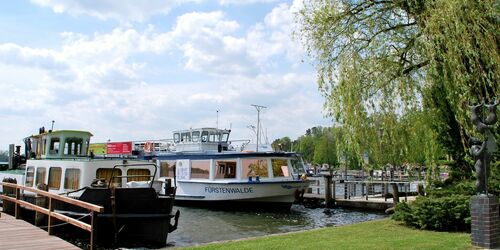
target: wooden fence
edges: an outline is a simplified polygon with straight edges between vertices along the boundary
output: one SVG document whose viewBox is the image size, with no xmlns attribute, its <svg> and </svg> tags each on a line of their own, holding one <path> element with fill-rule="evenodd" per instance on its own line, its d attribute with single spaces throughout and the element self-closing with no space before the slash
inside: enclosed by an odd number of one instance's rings
<svg viewBox="0 0 500 250">
<path fill-rule="evenodd" d="M 15 218 L 20 219 L 20 211 L 21 207 L 31 209 L 37 212 L 42 213 L 48 216 L 48 231 L 49 235 L 53 235 L 53 230 L 55 219 L 62 221 L 87 231 L 90 232 L 90 249 L 94 249 L 95 243 L 95 232 L 97 224 L 97 217 L 98 213 L 102 213 L 105 209 L 103 207 L 64 196 L 51 193 L 31 187 L 27 187 L 16 184 L 4 182 L 0 182 L 3 188 L 5 194 L 5 187 L 15 189 L 15 198 L 4 194 L 0 194 L 0 199 L 4 201 L 8 201 L 15 204 Z M 89 224 L 54 211 L 54 201 L 58 201 L 70 204 L 87 210 L 91 217 L 91 223 Z M 21 199 L 21 190 L 23 190 L 34 193 L 39 196 L 46 197 L 48 198 L 48 209 L 25 201 Z"/>
</svg>

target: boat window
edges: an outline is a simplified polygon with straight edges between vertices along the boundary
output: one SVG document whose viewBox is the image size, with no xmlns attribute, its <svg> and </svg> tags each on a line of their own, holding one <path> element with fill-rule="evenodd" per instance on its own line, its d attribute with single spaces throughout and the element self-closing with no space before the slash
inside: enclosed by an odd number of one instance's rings
<svg viewBox="0 0 500 250">
<path fill-rule="evenodd" d="M 64 188 L 66 189 L 75 190 L 79 188 L 80 169 L 66 169 L 65 174 Z"/>
<path fill-rule="evenodd" d="M 151 180 L 150 174 L 151 176 L 151 174 L 149 169 L 131 169 L 127 170 L 127 176 L 131 176 L 132 177 L 127 177 L 127 182 L 132 181 L 147 181 Z"/>
<path fill-rule="evenodd" d="M 114 173 L 112 168 L 98 168 L 96 172 L 96 179 L 104 179 L 108 184 L 109 182 L 111 177 L 114 176 L 120 176 L 122 175 L 122 171 L 119 169 L 114 169 Z M 121 185 L 121 178 L 113 178 L 112 182 L 113 186 L 118 187 L 122 186 Z"/>
<path fill-rule="evenodd" d="M 220 133 L 219 135 L 217 131 L 211 131 L 209 135 L 209 141 L 212 142 L 219 142 L 220 140 Z"/>
<path fill-rule="evenodd" d="M 191 140 L 191 133 L 187 132 L 183 133 L 181 135 L 181 141 L 184 142 L 190 142 Z"/>
<path fill-rule="evenodd" d="M 34 182 L 34 171 L 35 171 L 34 167 L 28 166 L 26 172 L 26 177 L 25 186 L 30 187 L 32 187 Z"/>
<path fill-rule="evenodd" d="M 89 149 L 90 141 L 91 140 L 86 140 L 85 147 L 86 151 Z M 82 148 L 82 153 L 83 155 L 87 155 L 87 153 L 88 152 L 83 152 L 83 150 Z"/>
<path fill-rule="evenodd" d="M 49 153 L 52 154 L 58 154 L 59 149 L 60 139 L 57 137 L 53 137 L 52 139 L 51 137 L 50 144 Z"/>
<path fill-rule="evenodd" d="M 198 142 L 200 136 L 200 132 L 198 131 L 193 131 L 192 134 L 192 141 L 194 142 Z"/>
<path fill-rule="evenodd" d="M 299 174 L 305 173 L 305 169 L 304 168 L 303 163 L 300 157 L 295 157 L 291 159 L 292 171 L 294 171 L 294 173 Z"/>
<path fill-rule="evenodd" d="M 247 177 L 251 176 L 254 177 L 258 176 L 263 177 L 268 177 L 267 159 L 242 159 L 242 173 L 243 177 Z"/>
<path fill-rule="evenodd" d="M 191 161 L 191 178 L 208 179 L 209 177 L 210 165 L 210 161 L 208 160 L 195 160 Z"/>
<path fill-rule="evenodd" d="M 236 178 L 236 161 L 217 161 L 215 162 L 216 166 L 216 174 L 215 178 L 218 179 Z"/>
<path fill-rule="evenodd" d="M 36 170 L 36 178 L 35 185 L 42 184 L 46 183 L 45 182 L 46 173 L 46 169 L 43 167 L 38 167 Z"/>
<path fill-rule="evenodd" d="M 64 148 L 64 154 L 67 155 L 80 155 L 82 154 L 81 149 L 82 149 L 83 139 L 81 138 L 73 137 L 69 137 L 71 138 L 66 138 Z"/>
<path fill-rule="evenodd" d="M 174 133 L 174 141 L 175 143 L 179 143 L 180 141 L 180 134 L 178 133 Z"/>
<path fill-rule="evenodd" d="M 208 139 L 209 135 L 208 131 L 202 131 L 201 137 L 201 141 L 204 142 L 208 142 Z"/>
<path fill-rule="evenodd" d="M 290 176 L 288 165 L 288 161 L 285 159 L 271 159 L 272 166 L 273 172 L 273 176 L 276 177 L 286 177 Z"/>
<path fill-rule="evenodd" d="M 42 155 L 45 155 L 46 153 L 47 140 L 45 139 L 43 139 L 42 142 Z"/>
<path fill-rule="evenodd" d="M 62 169 L 59 167 L 50 167 L 49 170 L 49 174 L 48 185 L 49 189 L 56 190 L 60 189 Z"/>
<path fill-rule="evenodd" d="M 175 167 L 176 161 L 161 161 L 160 166 L 160 177 L 173 177 L 175 172 Z"/>
<path fill-rule="evenodd" d="M 227 142 L 229 137 L 229 133 L 226 132 L 222 134 L 222 140 L 223 142 Z"/>
</svg>

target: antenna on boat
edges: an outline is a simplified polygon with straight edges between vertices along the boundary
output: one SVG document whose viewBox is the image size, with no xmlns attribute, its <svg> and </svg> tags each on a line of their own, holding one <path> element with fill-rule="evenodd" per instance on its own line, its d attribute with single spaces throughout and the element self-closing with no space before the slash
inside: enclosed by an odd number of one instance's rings
<svg viewBox="0 0 500 250">
<path fill-rule="evenodd" d="M 51 131 L 53 131 L 55 121 L 53 119 L 52 122 Z"/>
<path fill-rule="evenodd" d="M 217 109 L 216 111 L 217 115 L 216 123 L 216 127 L 218 130 L 218 116 L 219 110 Z"/>
<path fill-rule="evenodd" d="M 260 133 L 259 135 L 260 123 L 260 111 L 265 108 L 267 108 L 267 107 L 259 105 L 251 104 L 252 107 L 253 105 L 256 109 L 258 113 L 257 130 L 257 140 L 256 138 L 257 143 L 256 148 L 256 152 L 258 152 L 259 142 Z"/>
</svg>

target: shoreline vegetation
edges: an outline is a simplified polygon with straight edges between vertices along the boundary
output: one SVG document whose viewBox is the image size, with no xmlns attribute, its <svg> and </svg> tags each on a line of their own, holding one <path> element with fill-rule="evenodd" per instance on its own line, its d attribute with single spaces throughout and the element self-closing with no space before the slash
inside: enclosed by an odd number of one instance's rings
<svg viewBox="0 0 500 250">
<path fill-rule="evenodd" d="M 419 230 L 410 228 L 388 218 L 382 219 L 348 225 L 281 234 L 244 239 L 210 243 L 182 248 L 183 249 L 291 249 L 389 249 L 474 249 L 471 245 L 470 238 L 470 234 L 461 232 L 442 232 Z"/>
</svg>

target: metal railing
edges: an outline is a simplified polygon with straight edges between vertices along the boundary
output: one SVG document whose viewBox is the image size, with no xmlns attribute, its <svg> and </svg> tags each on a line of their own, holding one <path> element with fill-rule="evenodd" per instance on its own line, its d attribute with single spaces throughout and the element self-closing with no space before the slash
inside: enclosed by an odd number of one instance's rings
<svg viewBox="0 0 500 250">
<path fill-rule="evenodd" d="M 22 186 L 22 185 L 4 182 L 0 182 L 3 187 L 3 190 L 5 194 L 5 187 L 15 189 L 15 198 L 4 194 L 0 194 L 0 198 L 3 202 L 8 201 L 15 204 L 15 209 L 14 211 L 16 219 L 20 219 L 21 207 L 28 208 L 48 216 L 48 225 L 47 227 L 49 236 L 53 234 L 53 230 L 55 219 L 62 221 L 87 231 L 90 232 L 90 249 L 94 249 L 96 236 L 95 235 L 96 230 L 98 213 L 102 213 L 105 209 L 103 207 L 86 202 L 40 190 L 35 188 Z M 78 220 L 60 213 L 54 211 L 55 201 L 63 202 L 85 209 L 89 212 L 91 220 L 90 224 Z M 30 203 L 21 199 L 21 190 L 36 193 L 36 195 L 48 198 L 48 208 L 47 208 Z"/>
</svg>

